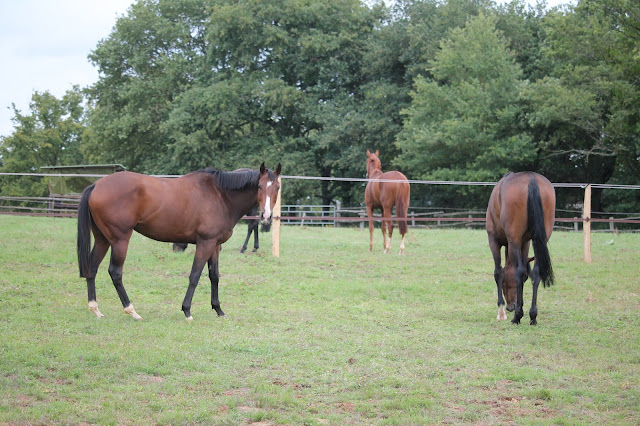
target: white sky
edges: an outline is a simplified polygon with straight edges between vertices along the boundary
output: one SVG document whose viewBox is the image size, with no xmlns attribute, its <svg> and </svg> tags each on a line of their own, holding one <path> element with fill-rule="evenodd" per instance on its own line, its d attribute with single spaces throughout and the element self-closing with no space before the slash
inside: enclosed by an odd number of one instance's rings
<svg viewBox="0 0 640 426">
<path fill-rule="evenodd" d="M 118 17 L 126 14 L 128 8 L 136 0 L 0 0 L 0 106 L 0 136 L 9 136 L 13 130 L 11 103 L 24 114 L 28 113 L 32 93 L 48 91 L 60 99 L 74 84 L 84 88 L 98 80 L 98 71 L 86 58 L 100 41 L 109 35 Z M 568 2 L 564 0 L 547 0 L 549 7 Z M 527 0 L 534 4 L 536 0 Z"/>
</svg>

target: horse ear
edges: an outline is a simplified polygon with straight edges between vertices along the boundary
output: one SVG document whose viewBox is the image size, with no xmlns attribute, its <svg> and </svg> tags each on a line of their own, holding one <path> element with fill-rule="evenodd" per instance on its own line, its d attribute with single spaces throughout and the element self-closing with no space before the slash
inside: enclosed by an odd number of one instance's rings
<svg viewBox="0 0 640 426">
<path fill-rule="evenodd" d="M 266 170 L 264 162 L 263 162 L 260 167 L 260 173 L 263 174 L 267 171 Z"/>
<path fill-rule="evenodd" d="M 279 176 L 281 172 L 281 165 L 279 162 L 278 164 L 275 171 L 276 176 Z"/>
<path fill-rule="evenodd" d="M 368 148 L 366 152 L 367 156 L 368 158 L 371 154 L 369 149 Z"/>
<path fill-rule="evenodd" d="M 379 157 L 379 150 L 376 150 L 375 155 Z"/>
</svg>

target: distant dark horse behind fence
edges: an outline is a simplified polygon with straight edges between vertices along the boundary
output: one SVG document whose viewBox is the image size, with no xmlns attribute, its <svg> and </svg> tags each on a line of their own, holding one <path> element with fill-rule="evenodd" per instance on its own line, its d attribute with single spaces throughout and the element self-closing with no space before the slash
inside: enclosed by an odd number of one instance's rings
<svg viewBox="0 0 640 426">
<path fill-rule="evenodd" d="M 241 254 L 245 252 L 248 246 L 248 242 L 252 234 L 254 234 L 254 246 L 252 252 L 256 252 L 259 248 L 259 238 L 258 231 L 259 219 L 247 219 L 248 231 L 246 238 L 242 247 L 240 250 Z M 266 223 L 262 223 L 260 228 L 261 232 L 269 232 L 271 225 L 271 221 Z M 258 213 L 258 207 L 257 205 L 246 215 L 252 217 L 257 217 Z"/>
<path fill-rule="evenodd" d="M 369 225 L 370 235 L 369 251 L 372 251 L 374 227 L 372 218 L 374 209 L 382 209 L 383 220 L 381 224 L 384 252 L 388 253 L 390 249 L 393 230 L 393 223 L 390 219 L 395 205 L 398 226 L 402 237 L 400 247 L 400 254 L 404 253 L 405 246 L 404 241 L 408 226 L 406 221 L 410 198 L 410 185 L 405 175 L 398 171 L 382 172 L 378 149 L 374 154 L 367 150 L 367 159 L 366 166 L 368 179 L 391 180 L 395 182 L 382 182 L 368 181 L 365 191 L 365 201 Z M 386 233 L 387 227 L 389 235 L 388 241 Z"/>
<path fill-rule="evenodd" d="M 274 173 L 261 164 L 260 170 L 250 170 L 226 172 L 209 169 L 193 172 L 175 179 L 153 177 L 130 172 L 120 172 L 104 177 L 84 190 L 79 206 L 77 247 L 80 275 L 87 280 L 89 308 L 97 317 L 102 317 L 96 300 L 95 277 L 99 266 L 110 247 L 111 251 L 109 273 L 126 313 L 137 319 L 141 319 L 130 302 L 123 284 L 123 267 L 130 239 L 134 230 L 157 241 L 197 244 L 187 291 L 182 304 L 182 309 L 187 319 L 191 320 L 191 302 L 205 263 L 208 263 L 211 286 L 211 305 L 218 315 L 223 316 L 218 297 L 218 258 L 220 245 L 229 239 L 237 222 L 257 204 L 262 211 L 261 222 L 269 222 L 279 189 L 278 177 L 282 168 L 279 163 Z M 90 250 L 90 232 L 94 235 L 94 248 Z"/>
<path fill-rule="evenodd" d="M 529 312 L 531 325 L 537 325 L 537 292 L 540 281 L 546 287 L 554 283 L 554 277 L 547 242 L 551 235 L 555 219 L 555 192 L 551 183 L 542 175 L 532 172 L 508 173 L 495 186 L 489 200 L 486 216 L 486 226 L 489 243 L 495 264 L 494 277 L 497 285 L 498 299 L 498 320 L 506 320 L 504 295 L 507 303 L 506 310 L 515 312 L 512 322 L 518 325 L 523 315 L 523 284 L 531 276 L 533 291 L 531 308 Z M 505 268 L 501 268 L 501 249 L 505 247 Z M 530 243 L 532 241 L 535 257 L 528 259 Z M 532 270 L 529 264 L 532 260 L 536 260 Z"/>
<path fill-rule="evenodd" d="M 258 231 L 259 219 L 251 217 L 257 217 L 258 213 L 258 207 L 256 204 L 247 215 L 251 218 L 246 219 L 247 224 L 248 228 L 248 232 L 245 240 L 243 245 L 240 250 L 241 254 L 245 252 L 248 246 L 248 242 L 253 232 L 254 235 L 254 247 L 252 252 L 256 252 L 259 247 L 259 240 Z M 181 252 L 187 249 L 188 243 L 173 243 L 173 252 Z M 263 223 L 260 228 L 261 232 L 269 232 L 271 224 L 270 220 L 268 223 Z"/>
</svg>

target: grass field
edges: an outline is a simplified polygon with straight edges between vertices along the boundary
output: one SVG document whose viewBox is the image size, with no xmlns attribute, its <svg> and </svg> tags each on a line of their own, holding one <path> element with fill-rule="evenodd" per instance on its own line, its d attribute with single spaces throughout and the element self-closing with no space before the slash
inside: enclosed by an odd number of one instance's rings
<svg viewBox="0 0 640 426">
<path fill-rule="evenodd" d="M 539 291 L 538 327 L 527 326 L 531 291 L 529 283 L 525 286 L 525 317 L 521 326 L 498 321 L 493 266 L 484 230 L 410 230 L 405 256 L 397 255 L 399 240 L 393 240 L 393 254 L 384 255 L 378 230 L 375 251 L 368 253 L 368 232 L 355 229 L 283 227 L 281 259 L 271 257 L 270 235 L 263 234 L 259 253 L 239 254 L 247 227 L 242 223 L 221 253 L 221 304 L 228 317 L 220 320 L 211 309 L 209 281 L 204 275 L 194 297 L 193 322 L 186 322 L 181 310 L 194 248 L 176 255 L 168 245 L 134 235 L 125 267 L 125 287 L 143 321 L 137 322 L 124 313 L 103 262 L 98 278 L 98 301 L 105 318 L 99 320 L 87 310 L 86 285 L 78 276 L 75 249 L 75 220 L 0 216 L 0 423 L 239 424 L 420 424 L 443 423 L 488 424 L 640 424 L 640 235 L 594 234 L 592 265 L 582 262 L 582 234 L 554 232 L 550 245 L 557 285 Z"/>
</svg>

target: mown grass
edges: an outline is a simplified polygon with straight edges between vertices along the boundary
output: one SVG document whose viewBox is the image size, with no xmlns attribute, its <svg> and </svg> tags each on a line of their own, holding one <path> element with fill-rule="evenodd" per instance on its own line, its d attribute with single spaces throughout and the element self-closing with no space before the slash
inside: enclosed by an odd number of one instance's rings
<svg viewBox="0 0 640 426">
<path fill-rule="evenodd" d="M 125 315 L 103 264 L 98 277 L 98 303 L 106 318 L 98 320 L 87 309 L 85 283 L 78 277 L 75 253 L 75 220 L 67 219 L 0 217 L 0 423 L 68 423 L 345 424 L 514 423 L 523 424 L 640 424 L 640 283 L 638 279 L 638 235 L 594 234 L 592 265 L 582 262 L 582 235 L 555 232 L 549 244 L 557 278 L 555 287 L 540 290 L 538 327 L 496 321 L 496 299 L 492 260 L 483 230 L 410 230 L 405 256 L 399 256 L 397 238 L 391 255 L 383 255 L 381 237 L 377 231 L 375 252 L 368 253 L 368 232 L 352 229 L 283 227 L 281 259 L 271 257 L 270 235 L 262 235 L 262 248 L 255 255 L 238 253 L 247 229 L 242 223 L 221 253 L 221 302 L 228 318 L 218 319 L 209 304 L 210 288 L 205 274 L 195 294 L 190 324 L 180 311 L 193 252 L 174 254 L 168 245 L 134 235 L 125 267 L 125 287 L 143 321 L 137 322 Z M 525 314 L 530 304 L 530 285 L 525 286 Z"/>
</svg>

